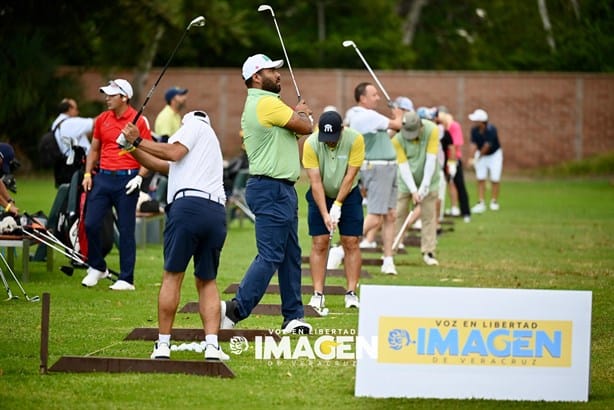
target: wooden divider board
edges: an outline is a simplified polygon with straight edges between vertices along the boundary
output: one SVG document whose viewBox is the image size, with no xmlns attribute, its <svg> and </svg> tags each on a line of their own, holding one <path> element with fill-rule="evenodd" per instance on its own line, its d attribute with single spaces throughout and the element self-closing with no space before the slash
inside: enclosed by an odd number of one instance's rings
<svg viewBox="0 0 614 410">
<path fill-rule="evenodd" d="M 63 356 L 48 370 L 58 372 L 81 373 L 99 372 L 114 373 L 136 372 L 137 373 L 175 373 L 199 375 L 212 376 L 216 376 L 224 378 L 234 378 L 234 374 L 223 361 L 190 360 L 162 360 L 135 358 L 100 357 L 82 356 Z"/>
<path fill-rule="evenodd" d="M 362 257 L 362 265 L 367 266 L 379 266 L 382 264 L 382 260 L 379 258 L 366 258 Z M 337 276 L 337 275 L 341 276 L 341 274 L 335 271 L 345 272 L 340 269 L 334 270 L 336 269 L 330 269 L 326 272 L 332 276 Z M 302 256 L 302 263 L 307 264 L 309 263 L 309 256 Z M 361 271 L 361 277 L 370 277 L 367 271 Z M 303 275 L 310 275 L 309 269 L 303 269 Z M 345 276 L 344 272 L 342 276 Z"/>
<path fill-rule="evenodd" d="M 232 337 L 239 336 L 243 337 L 249 341 L 254 341 L 256 336 L 263 336 L 261 337 L 271 336 L 277 341 L 281 340 L 278 334 L 265 329 L 220 329 L 218 333 L 218 340 L 224 342 L 228 342 Z M 174 328 L 171 332 L 171 340 L 184 341 L 203 341 L 205 338 L 204 330 L 201 328 L 197 329 L 187 328 Z M 123 340 L 137 340 L 156 341 L 158 337 L 158 328 L 134 328 Z"/>
<path fill-rule="evenodd" d="M 251 313 L 251 314 L 270 315 L 281 315 L 281 305 L 277 304 L 262 304 L 262 303 L 255 306 Z M 181 313 L 198 313 L 198 302 L 188 302 L 178 311 Z M 309 317 L 320 317 L 321 315 L 316 312 L 312 307 L 308 305 L 304 305 L 304 316 Z"/>
<path fill-rule="evenodd" d="M 343 286 L 333 285 L 326 285 L 324 288 L 324 294 L 329 295 L 343 295 L 347 292 Z M 270 284 L 267 288 L 265 293 L 270 294 L 280 294 L 279 284 Z M 237 283 L 233 283 L 227 287 L 224 291 L 224 293 L 229 294 L 235 294 L 238 288 L 239 284 Z M 302 285 L 301 290 L 302 294 L 312 295 L 314 291 L 313 285 Z"/>
</svg>

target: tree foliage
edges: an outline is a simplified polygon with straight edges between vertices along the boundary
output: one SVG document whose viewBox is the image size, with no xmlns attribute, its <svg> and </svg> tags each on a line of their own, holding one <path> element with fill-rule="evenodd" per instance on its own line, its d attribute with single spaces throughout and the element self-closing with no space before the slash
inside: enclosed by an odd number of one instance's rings
<svg viewBox="0 0 614 410">
<path fill-rule="evenodd" d="M 611 52 L 614 48 L 614 15 L 610 0 L 547 0 L 540 3 L 547 8 L 551 37 L 556 47 L 549 46 L 537 0 L 352 0 L 316 0 L 308 2 L 278 0 L 271 4 L 293 67 L 310 68 L 364 68 L 353 50 L 341 47 L 344 40 L 353 40 L 374 69 L 564 71 L 613 72 L 614 66 Z M 283 57 L 280 42 L 270 13 L 256 11 L 262 0 L 113 0 L 106 2 L 82 2 L 74 0 L 23 0 L 0 5 L 0 86 L 3 91 L 0 106 L 0 138 L 21 147 L 29 157 L 35 156 L 36 140 L 48 126 L 55 113 L 55 105 L 64 95 L 81 96 L 73 80 L 59 73 L 58 68 L 64 65 L 96 69 L 110 75 L 120 69 L 132 69 L 135 74 L 135 94 L 142 95 L 141 86 L 151 66 L 164 66 L 190 20 L 199 15 L 205 16 L 207 21 L 205 28 L 191 30 L 173 60 L 171 66 L 220 67 L 239 67 L 248 55 L 263 52 L 275 58 Z M 92 116 L 98 112 L 84 112 Z"/>
</svg>

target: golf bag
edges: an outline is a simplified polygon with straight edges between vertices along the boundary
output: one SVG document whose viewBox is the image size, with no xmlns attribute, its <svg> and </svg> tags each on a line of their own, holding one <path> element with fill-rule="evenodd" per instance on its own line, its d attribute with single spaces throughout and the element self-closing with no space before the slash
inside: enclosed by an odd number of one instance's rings
<svg viewBox="0 0 614 410">
<path fill-rule="evenodd" d="M 62 155 L 54 161 L 54 172 L 55 186 L 58 187 L 62 184 L 67 183 L 71 184 L 71 180 L 75 172 L 81 170 L 85 161 L 87 155 L 84 148 L 80 146 L 73 146 L 71 152 L 68 157 Z"/>
<path fill-rule="evenodd" d="M 84 192 L 81 184 L 83 176 L 82 169 L 73 173 L 70 184 L 62 184 L 58 190 L 58 195 L 54 204 L 55 208 L 58 203 L 57 221 L 54 225 L 50 225 L 54 232 L 56 237 L 64 244 L 87 258 L 87 240 L 84 221 L 86 209 L 86 201 L 87 193 Z M 101 235 L 103 255 L 107 255 L 112 249 L 114 242 L 114 216 L 111 208 L 104 218 Z"/>
</svg>

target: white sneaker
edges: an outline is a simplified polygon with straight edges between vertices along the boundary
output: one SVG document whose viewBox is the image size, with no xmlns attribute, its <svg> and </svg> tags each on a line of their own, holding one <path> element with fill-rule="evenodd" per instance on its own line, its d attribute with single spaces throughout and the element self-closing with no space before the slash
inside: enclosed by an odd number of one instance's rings
<svg viewBox="0 0 614 410">
<path fill-rule="evenodd" d="M 450 215 L 453 216 L 460 216 L 461 214 L 460 210 L 459 208 L 454 206 L 455 207 L 451 207 L 450 211 Z"/>
<path fill-rule="evenodd" d="M 363 249 L 367 248 L 368 249 L 376 248 L 377 246 L 377 245 L 376 241 L 370 242 L 365 238 L 360 242 L 359 247 L 359 248 Z"/>
<path fill-rule="evenodd" d="M 91 267 L 87 268 L 87 274 L 82 280 L 81 284 L 86 287 L 92 287 L 96 285 L 100 279 L 103 279 L 109 276 L 108 270 L 103 272 Z"/>
<path fill-rule="evenodd" d="M 345 294 L 345 308 L 359 308 L 359 299 L 357 295 L 356 295 L 354 291 L 350 291 Z"/>
<path fill-rule="evenodd" d="M 168 344 L 166 343 L 161 343 L 157 341 L 154 344 L 154 349 L 151 355 L 150 356 L 151 359 L 170 359 L 170 354 L 171 350 Z"/>
<path fill-rule="evenodd" d="M 470 223 L 471 221 L 471 220 L 470 216 L 467 215 L 466 217 L 465 215 L 463 219 L 465 223 Z"/>
<path fill-rule="evenodd" d="M 312 295 L 308 305 L 311 306 L 316 309 L 320 309 L 324 307 L 325 305 L 325 297 L 324 295 L 314 291 L 314 295 Z"/>
<path fill-rule="evenodd" d="M 221 301 L 220 318 L 220 329 L 232 329 L 235 327 L 236 323 L 229 318 L 226 314 L 227 306 L 225 301 Z"/>
<path fill-rule="evenodd" d="M 135 290 L 135 286 L 123 280 L 118 280 L 108 288 L 112 290 L 124 291 L 128 290 L 129 291 L 133 291 Z"/>
<path fill-rule="evenodd" d="M 397 275 L 396 266 L 395 268 L 394 262 L 390 262 L 388 263 L 384 262 L 381 267 L 381 272 L 385 274 L 393 275 Z"/>
<path fill-rule="evenodd" d="M 478 202 L 475 206 L 471 208 L 471 212 L 477 214 L 483 213 L 486 211 L 486 207 L 484 203 L 485 202 Z"/>
<path fill-rule="evenodd" d="M 423 255 L 423 259 L 426 264 L 430 266 L 434 266 L 439 265 L 438 261 L 434 258 L 433 254 L 429 252 L 430 253 L 424 253 Z"/>
<path fill-rule="evenodd" d="M 490 204 L 490 210 L 494 211 L 498 211 L 500 208 L 499 203 L 495 201 L 491 201 Z"/>
<path fill-rule="evenodd" d="M 204 356 L 205 360 L 220 361 L 226 361 L 230 360 L 230 356 L 223 352 L 220 346 L 215 346 L 212 344 L 206 344 L 204 352 Z"/>
<path fill-rule="evenodd" d="M 304 335 L 312 333 L 312 326 L 306 322 L 305 322 L 303 318 L 300 318 L 291 320 L 283 325 L 282 330 L 282 334 L 302 334 Z"/>
</svg>

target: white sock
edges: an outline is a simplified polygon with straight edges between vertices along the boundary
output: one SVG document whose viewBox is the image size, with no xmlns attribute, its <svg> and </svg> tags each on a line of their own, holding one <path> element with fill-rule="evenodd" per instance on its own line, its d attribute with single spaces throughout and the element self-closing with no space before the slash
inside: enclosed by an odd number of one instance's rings
<svg viewBox="0 0 614 410">
<path fill-rule="evenodd" d="M 158 338 L 158 342 L 160 343 L 164 343 L 170 346 L 170 342 L 171 336 L 170 334 L 159 334 Z"/>
<path fill-rule="evenodd" d="M 392 256 L 385 256 L 383 259 L 383 264 L 392 264 L 394 263 L 393 258 Z"/>
<path fill-rule="evenodd" d="M 208 334 L 205 336 L 205 340 L 206 344 L 210 344 L 216 347 L 219 347 L 218 342 L 218 335 L 216 334 Z"/>
</svg>

